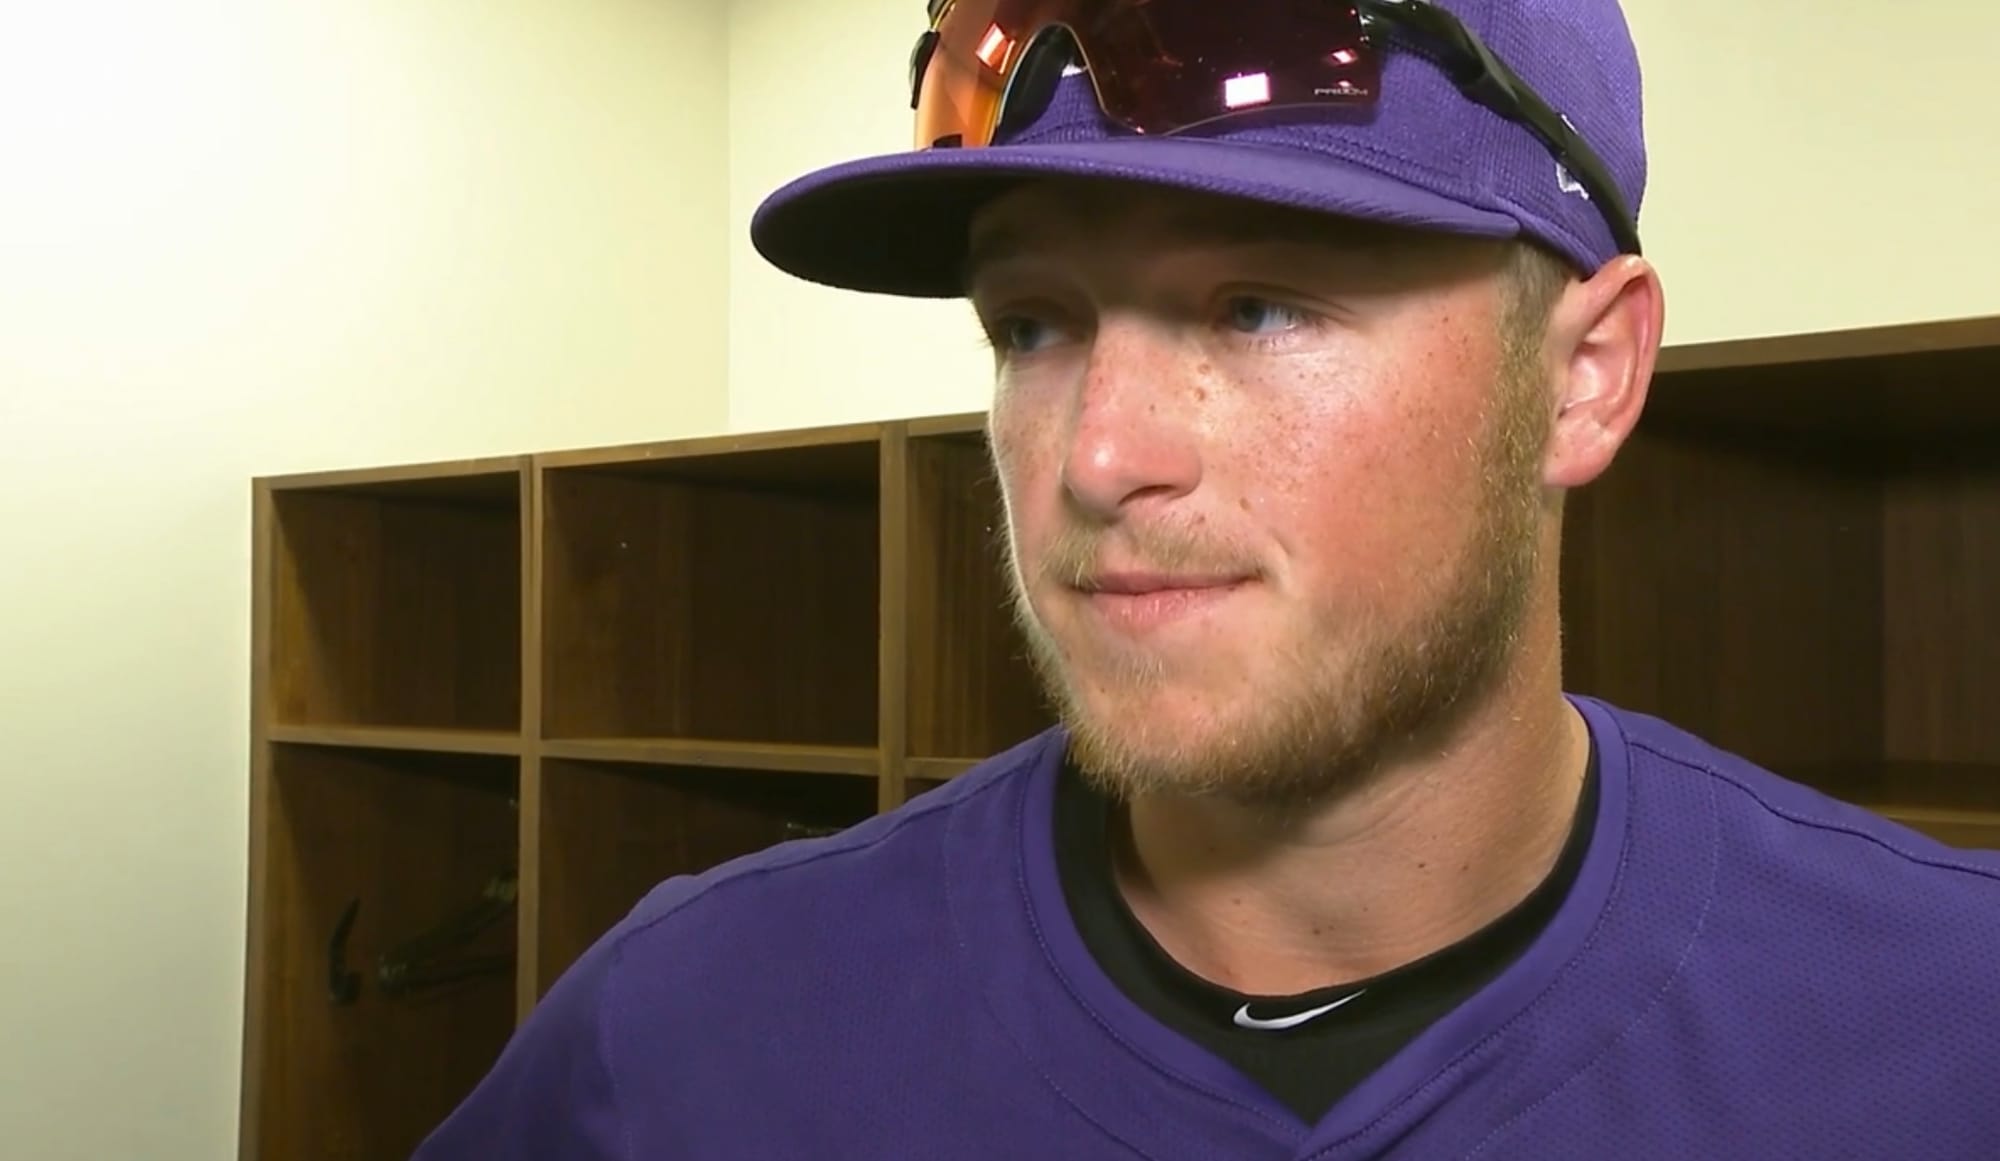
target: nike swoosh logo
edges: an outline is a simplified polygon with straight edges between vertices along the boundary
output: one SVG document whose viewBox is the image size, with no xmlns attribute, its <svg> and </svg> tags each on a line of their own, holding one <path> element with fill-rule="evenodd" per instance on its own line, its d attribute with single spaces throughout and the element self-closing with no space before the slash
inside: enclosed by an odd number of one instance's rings
<svg viewBox="0 0 2000 1161">
<path fill-rule="evenodd" d="M 1346 1004 L 1365 993 L 1364 989 L 1325 1005 L 1282 1017 L 1262 1019 L 1251 1016 L 1247 1002 L 1235 1012 L 1233 1022 L 1239 1027 L 1256 1030 L 1281 1030 L 1296 1027 L 1317 1018 Z"/>
</svg>

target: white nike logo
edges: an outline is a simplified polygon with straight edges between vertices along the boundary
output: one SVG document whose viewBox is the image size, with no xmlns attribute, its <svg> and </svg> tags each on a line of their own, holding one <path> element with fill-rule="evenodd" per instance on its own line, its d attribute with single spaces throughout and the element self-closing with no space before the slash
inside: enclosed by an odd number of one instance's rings
<svg viewBox="0 0 2000 1161">
<path fill-rule="evenodd" d="M 1363 989 L 1326 1005 L 1278 1018 L 1262 1019 L 1250 1016 L 1248 1002 L 1234 1013 L 1233 1022 L 1239 1027 L 1258 1030 L 1281 1030 L 1296 1027 L 1338 1008 L 1364 994 Z"/>
</svg>

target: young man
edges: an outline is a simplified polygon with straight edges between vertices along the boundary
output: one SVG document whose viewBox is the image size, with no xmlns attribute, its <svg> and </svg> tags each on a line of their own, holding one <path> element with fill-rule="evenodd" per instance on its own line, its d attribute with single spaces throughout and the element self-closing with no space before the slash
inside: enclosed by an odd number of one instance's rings
<svg viewBox="0 0 2000 1161">
<path fill-rule="evenodd" d="M 1644 170 L 1638 66 L 1615 0 L 1377 0 L 1353 8 L 1257 0 L 948 2 L 914 58 L 922 149 L 815 173 L 774 196 L 755 225 L 762 252 L 799 276 L 869 291 L 969 298 L 995 348 L 990 424 L 1020 624 L 1064 722 L 892 815 L 662 885 L 558 983 L 481 1086 L 418 1155 L 425 1161 L 564 1158 L 1357 1159 L 1995 1158 L 2000 1145 L 2000 860 L 1953 850 L 1784 780 L 1661 722 L 1562 689 L 1556 570 L 1562 495 L 1602 474 L 1640 416 L 1660 339 L 1663 291 L 1634 234 Z"/>
</svg>

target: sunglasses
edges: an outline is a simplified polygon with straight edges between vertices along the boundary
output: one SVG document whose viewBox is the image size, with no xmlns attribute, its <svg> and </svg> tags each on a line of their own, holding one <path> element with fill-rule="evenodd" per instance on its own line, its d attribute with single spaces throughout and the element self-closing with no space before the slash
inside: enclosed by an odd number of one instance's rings
<svg viewBox="0 0 2000 1161">
<path fill-rule="evenodd" d="M 1105 116 L 1139 134 L 1166 135 L 1247 111 L 1302 105 L 1366 107 L 1380 99 L 1381 53 L 1386 46 L 1419 55 L 1441 69 L 1468 98 L 1532 131 L 1603 215 L 1622 251 L 1641 253 L 1635 222 L 1607 168 L 1575 130 L 1450 12 L 1421 0 L 1226 0 L 929 0 L 929 24 L 910 56 L 910 80 L 918 148 L 980 147 L 1028 125 L 1044 110 L 1070 64 L 1085 68 Z"/>
</svg>

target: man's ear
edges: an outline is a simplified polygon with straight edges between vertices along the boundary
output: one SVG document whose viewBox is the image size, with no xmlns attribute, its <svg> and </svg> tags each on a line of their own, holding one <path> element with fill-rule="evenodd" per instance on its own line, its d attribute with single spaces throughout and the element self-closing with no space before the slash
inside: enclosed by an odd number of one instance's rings
<svg viewBox="0 0 2000 1161">
<path fill-rule="evenodd" d="M 1664 322 L 1664 291 L 1655 268 L 1642 257 L 1627 255 L 1606 264 L 1588 279 L 1570 283 L 1551 310 L 1544 347 L 1555 389 L 1555 415 L 1543 467 L 1546 486 L 1573 489 L 1593 481 L 1608 468 L 1641 416 L 1655 369 Z"/>
</svg>

